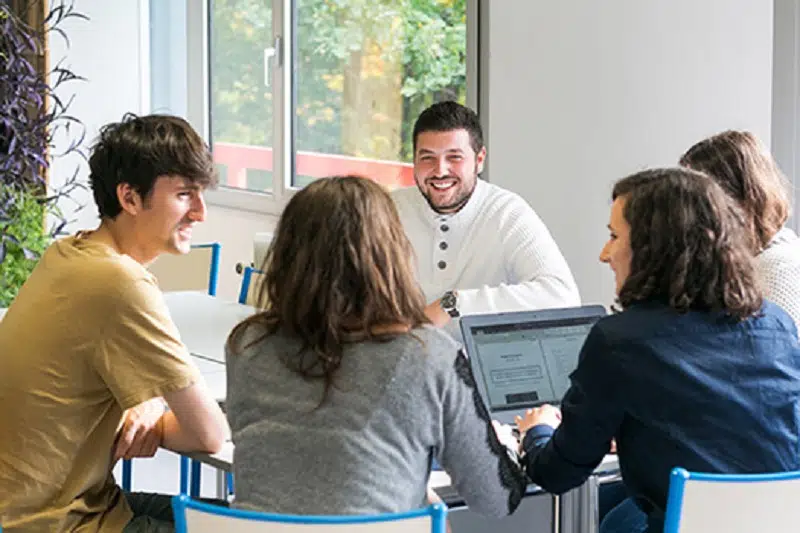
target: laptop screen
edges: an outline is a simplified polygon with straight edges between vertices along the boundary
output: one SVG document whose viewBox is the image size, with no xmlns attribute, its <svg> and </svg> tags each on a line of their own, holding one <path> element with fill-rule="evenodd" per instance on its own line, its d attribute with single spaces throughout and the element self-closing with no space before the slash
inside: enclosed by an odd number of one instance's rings
<svg viewBox="0 0 800 533">
<path fill-rule="evenodd" d="M 470 328 L 472 347 L 470 355 L 476 379 L 481 380 L 490 411 L 522 408 L 544 403 L 559 403 L 569 386 L 569 376 L 577 366 L 580 350 L 591 328 L 599 317 L 564 318 L 550 321 L 535 320 L 529 322 L 477 325 Z"/>
</svg>

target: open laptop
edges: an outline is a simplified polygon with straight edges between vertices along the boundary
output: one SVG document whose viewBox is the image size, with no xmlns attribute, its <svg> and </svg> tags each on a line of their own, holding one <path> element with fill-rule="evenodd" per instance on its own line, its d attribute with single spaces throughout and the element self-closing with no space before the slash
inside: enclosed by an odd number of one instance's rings
<svg viewBox="0 0 800 533">
<path fill-rule="evenodd" d="M 467 353 L 479 391 L 492 417 L 502 423 L 513 424 L 515 415 L 523 415 L 526 409 L 546 403 L 558 405 L 570 384 L 569 376 L 577 366 L 580 350 L 591 328 L 606 312 L 604 306 L 596 305 L 571 308 L 466 316 L 461 319 L 460 325 Z"/>
</svg>

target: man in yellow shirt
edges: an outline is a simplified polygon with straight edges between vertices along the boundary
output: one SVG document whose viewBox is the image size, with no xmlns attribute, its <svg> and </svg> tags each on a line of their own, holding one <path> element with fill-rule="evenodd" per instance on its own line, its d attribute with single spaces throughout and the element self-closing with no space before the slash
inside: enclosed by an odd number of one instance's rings
<svg viewBox="0 0 800 533">
<path fill-rule="evenodd" d="M 138 117 L 127 115 L 121 122 L 104 127 L 90 159 L 90 181 L 101 222 L 97 229 L 58 240 L 47 249 L 0 324 L 0 523 L 6 532 L 157 532 L 173 530 L 168 495 L 126 494 L 115 484 L 111 470 L 120 457 L 151 456 L 159 445 L 180 451 L 218 451 L 230 433 L 223 414 L 208 392 L 169 315 L 155 279 L 145 268 L 162 253 L 188 253 L 193 226 L 206 218 L 203 190 L 217 181 L 209 151 L 195 131 L 181 118 L 156 115 Z"/>
</svg>

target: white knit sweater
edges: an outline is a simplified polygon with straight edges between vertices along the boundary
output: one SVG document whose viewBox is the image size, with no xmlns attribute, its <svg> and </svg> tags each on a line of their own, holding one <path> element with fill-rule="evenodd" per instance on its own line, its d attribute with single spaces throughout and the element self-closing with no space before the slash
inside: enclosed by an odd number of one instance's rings
<svg viewBox="0 0 800 533">
<path fill-rule="evenodd" d="M 758 263 L 760 274 L 765 290 L 765 297 L 782 307 L 792 318 L 800 331 L 800 239 L 790 228 L 783 228 L 774 237 L 767 248 L 758 255 Z"/>
<path fill-rule="evenodd" d="M 418 278 L 428 302 L 438 299 L 448 290 L 458 290 L 458 308 L 462 315 L 574 306 L 581 305 L 578 290 L 568 265 L 545 225 L 528 204 L 518 195 L 479 179 L 474 192 L 467 204 L 457 213 L 444 215 L 434 212 L 416 187 L 400 189 L 392 192 L 406 232 L 416 252 Z"/>
</svg>

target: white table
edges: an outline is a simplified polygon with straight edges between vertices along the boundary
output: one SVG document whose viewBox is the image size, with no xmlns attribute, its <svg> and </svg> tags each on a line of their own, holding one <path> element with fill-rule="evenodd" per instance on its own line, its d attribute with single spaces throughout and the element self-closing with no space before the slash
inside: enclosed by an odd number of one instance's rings
<svg viewBox="0 0 800 533">
<path fill-rule="evenodd" d="M 171 316 L 178 329 L 182 340 L 187 347 L 201 373 L 212 396 L 219 401 L 224 401 L 226 397 L 226 387 L 224 346 L 229 334 L 236 325 L 258 311 L 254 307 L 229 301 L 197 291 L 171 291 L 163 294 Z"/>
<path fill-rule="evenodd" d="M 172 319 L 176 325 L 183 341 L 193 356 L 224 364 L 224 346 L 229 334 L 238 323 L 257 312 L 255 307 L 232 302 L 197 291 L 172 291 L 163 294 Z"/>
<path fill-rule="evenodd" d="M 0 320 L 2 320 L 3 316 L 6 314 L 7 310 L 7 308 L 0 308 Z"/>
</svg>

